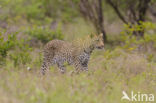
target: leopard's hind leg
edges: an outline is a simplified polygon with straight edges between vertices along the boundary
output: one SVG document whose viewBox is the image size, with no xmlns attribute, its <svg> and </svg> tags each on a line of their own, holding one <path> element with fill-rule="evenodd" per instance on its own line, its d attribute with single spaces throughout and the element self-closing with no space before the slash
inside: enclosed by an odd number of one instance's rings
<svg viewBox="0 0 156 103">
<path fill-rule="evenodd" d="M 44 75 L 45 75 L 46 71 L 49 70 L 49 64 L 45 61 L 43 61 L 41 69 L 41 74 Z"/>
<path fill-rule="evenodd" d="M 47 69 L 48 71 L 51 65 L 55 64 L 55 62 L 52 56 L 46 56 L 48 55 L 44 56 L 43 62 L 41 68 L 41 74 L 44 75 L 45 75 L 45 74 L 47 71 Z"/>
</svg>

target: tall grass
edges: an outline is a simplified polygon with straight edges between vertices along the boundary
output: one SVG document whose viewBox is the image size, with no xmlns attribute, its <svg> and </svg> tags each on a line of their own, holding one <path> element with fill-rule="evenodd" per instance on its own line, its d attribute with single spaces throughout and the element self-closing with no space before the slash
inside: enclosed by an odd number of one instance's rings
<svg viewBox="0 0 156 103">
<path fill-rule="evenodd" d="M 137 93 L 138 91 L 142 93 L 151 93 L 156 94 L 155 85 L 156 87 L 156 64 L 148 62 L 144 57 L 144 56 L 137 53 L 127 53 L 125 50 L 117 49 L 111 52 L 107 51 L 106 52 L 100 51 L 95 51 L 92 56 L 89 65 L 89 73 L 83 73 L 70 75 L 74 68 L 70 67 L 67 67 L 67 72 L 63 75 L 59 73 L 58 67 L 53 67 L 45 77 L 39 75 L 39 69 L 32 69 L 31 71 L 27 71 L 26 68 L 21 68 L 15 69 L 11 68 L 7 70 L 3 69 L 0 70 L 0 99 L 0 103 L 126 103 L 129 101 L 121 101 L 122 93 L 123 90 L 129 92 L 133 91 Z"/>
</svg>

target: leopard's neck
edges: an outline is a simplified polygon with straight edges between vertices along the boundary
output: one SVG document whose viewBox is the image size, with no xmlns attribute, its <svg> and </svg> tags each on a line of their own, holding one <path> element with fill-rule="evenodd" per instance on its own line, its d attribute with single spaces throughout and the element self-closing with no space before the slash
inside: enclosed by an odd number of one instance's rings
<svg viewBox="0 0 156 103">
<path fill-rule="evenodd" d="M 95 48 L 94 45 L 90 45 L 89 47 L 84 49 L 84 52 L 88 54 L 91 54 Z"/>
</svg>

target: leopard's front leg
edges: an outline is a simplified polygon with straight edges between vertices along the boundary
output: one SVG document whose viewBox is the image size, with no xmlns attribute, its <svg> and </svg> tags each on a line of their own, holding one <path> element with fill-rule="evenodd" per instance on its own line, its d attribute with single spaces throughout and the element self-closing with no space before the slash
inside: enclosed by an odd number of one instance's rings
<svg viewBox="0 0 156 103">
<path fill-rule="evenodd" d="M 86 61 L 81 62 L 81 70 L 84 71 L 88 71 L 88 60 L 84 60 Z"/>
<path fill-rule="evenodd" d="M 88 71 L 88 64 L 83 64 L 79 61 L 76 61 L 74 64 L 76 71 L 77 72 L 84 71 Z"/>
<path fill-rule="evenodd" d="M 51 61 L 50 63 L 50 58 L 46 57 L 45 56 L 41 67 L 41 71 L 40 71 L 42 75 L 45 75 L 46 71 L 50 69 L 49 68 Z"/>
</svg>

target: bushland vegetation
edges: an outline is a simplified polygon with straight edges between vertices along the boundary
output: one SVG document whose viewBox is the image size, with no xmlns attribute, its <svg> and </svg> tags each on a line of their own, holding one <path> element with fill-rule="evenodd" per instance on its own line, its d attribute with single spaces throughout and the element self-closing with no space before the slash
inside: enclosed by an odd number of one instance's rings
<svg viewBox="0 0 156 103">
<path fill-rule="evenodd" d="M 155 0 L 0 0 L 0 103 L 126 103 L 131 102 L 126 100 L 121 101 L 122 93 L 124 89 L 129 95 L 131 91 L 156 95 L 156 5 Z M 74 68 L 67 65 L 67 71 L 64 75 L 60 73 L 56 66 L 52 67 L 47 75 L 43 76 L 39 74 L 43 56 L 42 52 L 45 44 L 49 41 L 55 39 L 65 40 L 71 42 L 80 38 L 87 38 L 88 35 L 102 33 L 104 34 L 105 50 L 97 50 L 93 52 L 89 65 L 89 73 L 83 72 L 79 74 L 70 75 Z"/>
</svg>

